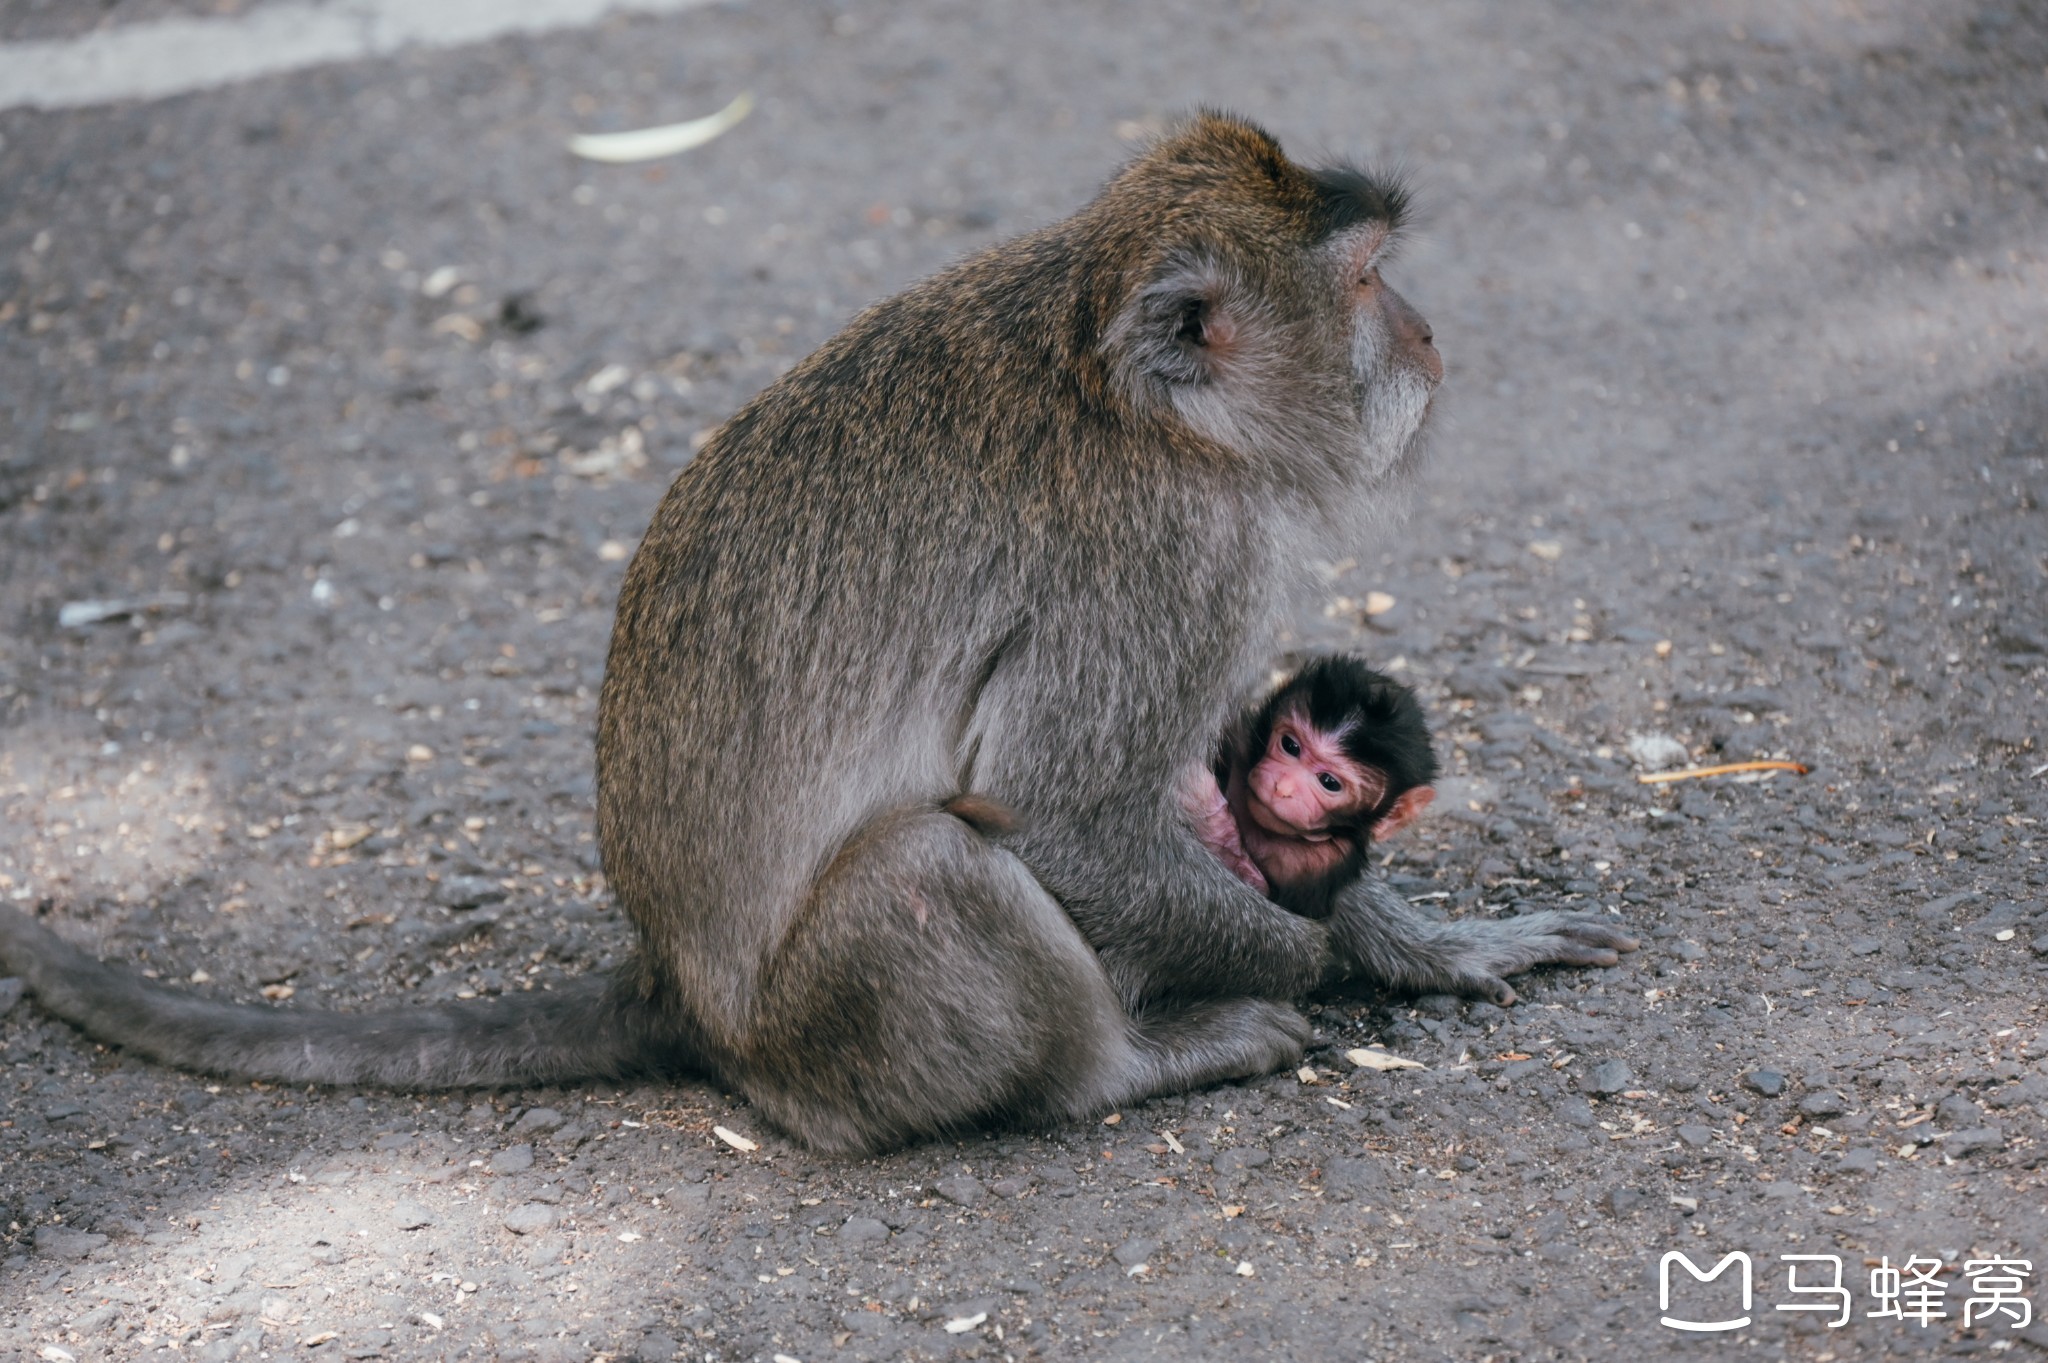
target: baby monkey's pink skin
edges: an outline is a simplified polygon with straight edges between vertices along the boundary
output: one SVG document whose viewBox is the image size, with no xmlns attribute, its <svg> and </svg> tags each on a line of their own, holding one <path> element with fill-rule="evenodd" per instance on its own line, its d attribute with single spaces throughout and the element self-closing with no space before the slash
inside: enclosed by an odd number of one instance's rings
<svg viewBox="0 0 2048 1363">
<path fill-rule="evenodd" d="M 1270 891 L 1264 874 L 1248 854 L 1239 832 L 1237 818 L 1210 768 L 1203 766 L 1192 771 L 1181 793 L 1182 805 L 1192 820 L 1198 839 L 1244 882 L 1262 894 Z"/>
<path fill-rule="evenodd" d="M 1387 797 L 1387 774 L 1356 761 L 1342 748 L 1342 733 L 1319 729 L 1298 706 L 1276 716 L 1265 750 L 1248 771 L 1230 773 L 1228 789 L 1219 786 L 1214 773 L 1204 767 L 1192 775 L 1181 797 L 1201 841 L 1247 884 L 1262 891 L 1313 884 L 1358 857 L 1366 840 L 1388 836 L 1412 822 L 1434 799 L 1434 788 L 1420 785 L 1404 791 L 1375 819 L 1373 815 Z"/>
</svg>

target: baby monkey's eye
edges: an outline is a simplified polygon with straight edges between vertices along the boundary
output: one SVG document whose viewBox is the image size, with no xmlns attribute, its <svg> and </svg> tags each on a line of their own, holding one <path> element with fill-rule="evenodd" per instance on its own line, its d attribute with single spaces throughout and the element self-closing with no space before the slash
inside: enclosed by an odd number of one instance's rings
<svg viewBox="0 0 2048 1363">
<path fill-rule="evenodd" d="M 1342 789 L 1342 782 L 1330 773 L 1319 773 L 1318 780 L 1322 787 L 1328 792 L 1335 793 Z"/>
<path fill-rule="evenodd" d="M 1301 745 L 1292 735 L 1283 734 L 1281 738 L 1281 747 L 1286 754 L 1291 757 L 1300 757 L 1302 753 Z"/>
</svg>

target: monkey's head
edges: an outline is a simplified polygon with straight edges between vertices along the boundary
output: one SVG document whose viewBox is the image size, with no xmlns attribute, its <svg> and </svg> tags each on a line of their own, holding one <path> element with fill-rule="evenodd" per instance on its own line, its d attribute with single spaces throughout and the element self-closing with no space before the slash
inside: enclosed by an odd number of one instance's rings
<svg viewBox="0 0 2048 1363">
<path fill-rule="evenodd" d="M 1444 371 L 1428 323 L 1387 283 L 1382 274 L 1408 211 L 1408 193 L 1396 179 L 1351 167 L 1303 168 L 1287 158 L 1274 138 L 1249 122 L 1205 112 L 1171 134 L 1122 172 L 1075 224 L 1096 238 L 1087 258 L 1114 263 L 1113 270 L 1085 286 L 1104 316 L 1112 378 L 1139 410 L 1171 418 L 1332 506 L 1332 492 L 1379 493 L 1413 462 L 1419 434 Z"/>
<path fill-rule="evenodd" d="M 1247 814 L 1269 833 L 1319 840 L 1346 829 L 1377 838 L 1389 836 L 1415 819 L 1432 802 L 1437 765 L 1426 720 L 1413 690 L 1347 655 L 1334 655 L 1313 660 L 1266 703 L 1251 732 L 1258 749 L 1247 777 Z"/>
</svg>

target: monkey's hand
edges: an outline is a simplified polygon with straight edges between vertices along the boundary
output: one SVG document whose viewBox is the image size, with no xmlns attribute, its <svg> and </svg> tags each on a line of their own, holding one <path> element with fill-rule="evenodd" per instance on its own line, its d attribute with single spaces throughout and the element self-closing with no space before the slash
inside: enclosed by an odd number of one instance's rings
<svg viewBox="0 0 2048 1363">
<path fill-rule="evenodd" d="M 1402 898 L 1377 873 L 1369 874 L 1341 895 L 1328 923 L 1336 973 L 1331 981 L 1358 976 L 1417 993 L 1450 993 L 1507 1006 L 1518 997 L 1505 978 L 1541 964 L 1612 966 L 1622 953 L 1635 950 L 1639 942 L 1607 917 L 1593 914 L 1546 911 L 1506 919 L 1441 922 L 1424 915 Z"/>
</svg>

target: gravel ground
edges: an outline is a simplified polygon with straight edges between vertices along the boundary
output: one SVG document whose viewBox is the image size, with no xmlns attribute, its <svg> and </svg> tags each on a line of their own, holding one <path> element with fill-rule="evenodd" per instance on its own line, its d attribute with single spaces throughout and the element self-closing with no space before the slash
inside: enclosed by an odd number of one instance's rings
<svg viewBox="0 0 2048 1363">
<path fill-rule="evenodd" d="M 98 1049 L 0 986 L 0 1357 L 879 1358 L 1637 1359 L 1674 1353 L 1825 1360 L 2048 1350 L 2048 1325 L 1962 1319 L 1975 1259 L 2031 1260 L 2023 1296 L 2048 1310 L 2048 843 L 2048 525 L 2048 12 L 1964 1 L 1149 5 L 758 2 L 311 73 L 143 106 L 0 119 L 0 891 L 108 955 L 214 995 L 332 1008 L 533 988 L 610 963 L 624 947 L 592 843 L 590 733 L 614 590 L 655 499 L 704 433 L 872 297 L 1079 204 L 1146 130 L 1205 100 L 1256 115 L 1297 149 L 1338 148 L 1413 165 L 1431 212 L 1396 281 L 1430 315 L 1452 371 L 1429 472 L 1407 531 L 1338 566 L 1311 640 L 1360 647 L 1423 691 L 1450 770 L 1436 808 L 1390 869 L 1448 914 L 1600 905 L 1642 929 L 1645 948 L 1613 969 L 1533 975 L 1513 1009 L 1361 994 L 1320 1000 L 1310 1071 L 1156 1102 L 1100 1125 L 990 1135 L 854 1163 L 816 1160 L 764 1130 L 738 1099 L 695 1084 L 413 1096 L 206 1082 Z M 1660 1256 L 1755 1256 L 1753 1324 L 1692 1337 L 1658 1324 Z M 681 159 L 627 170 L 572 162 L 563 137 L 702 114 L 745 87 L 761 102 L 739 130 Z M 1869 1263 L 1942 1259 L 1945 1318 L 1870 1320 Z M 1789 1311 L 1783 1253 L 1839 1256 L 1856 1318 Z M 1638 785 L 1638 760 L 1808 762 L 1811 775 Z M 1729 1299 L 1679 1281 L 1672 1313 L 1711 1318 Z M 1428 1066 L 1382 1073 L 1345 1057 L 1372 1042 Z M 62 606 L 126 602 L 103 623 L 61 627 Z M 68 27 L 16 0 L 9 26 Z"/>
</svg>

